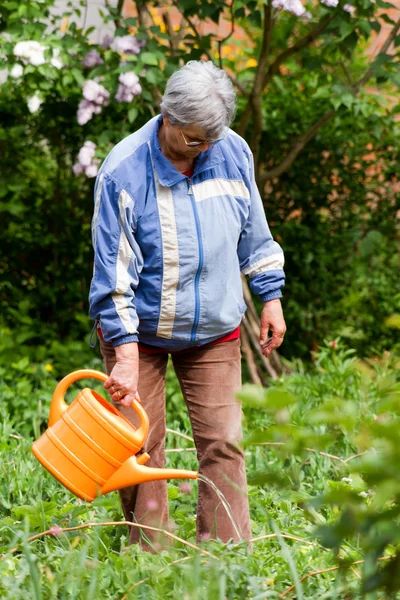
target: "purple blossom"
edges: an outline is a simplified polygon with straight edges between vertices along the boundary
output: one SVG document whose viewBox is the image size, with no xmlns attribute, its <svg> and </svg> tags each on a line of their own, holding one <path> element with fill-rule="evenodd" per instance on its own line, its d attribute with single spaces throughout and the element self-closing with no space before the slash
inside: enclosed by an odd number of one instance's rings
<svg viewBox="0 0 400 600">
<path fill-rule="evenodd" d="M 94 80 L 87 80 L 84 85 L 83 90 L 83 95 L 85 99 L 96 104 L 105 105 L 108 101 L 110 95 L 108 91 L 101 85 Z"/>
<path fill-rule="evenodd" d="M 72 166 L 73 173 L 77 176 L 83 173 L 89 178 L 95 177 L 97 175 L 100 162 L 100 159 L 94 158 L 95 155 L 96 145 L 92 142 L 88 140 L 84 144 L 80 150 L 78 154 L 78 162 Z"/>
<path fill-rule="evenodd" d="M 300 17 L 305 15 L 306 11 L 300 0 L 273 0 L 271 5 L 275 8 L 280 8 L 287 11 Z"/>
<path fill-rule="evenodd" d="M 131 87 L 136 85 L 139 81 L 138 77 L 134 72 L 130 71 L 131 72 L 127 72 L 120 74 L 119 78 L 119 82 L 125 86 L 131 88 Z"/>
<path fill-rule="evenodd" d="M 113 41 L 113 36 L 106 34 L 101 44 L 101 45 L 104 50 L 108 49 L 111 45 Z"/>
<path fill-rule="evenodd" d="M 84 172 L 84 168 L 81 164 L 77 163 L 73 165 L 72 170 L 75 176 L 77 176 L 83 173 Z"/>
<path fill-rule="evenodd" d="M 116 36 L 110 47 L 117 52 L 125 54 L 134 54 L 136 55 L 140 53 L 140 50 L 144 43 L 138 41 L 135 36 L 128 35 L 124 36 Z"/>
<path fill-rule="evenodd" d="M 93 142 L 86 141 L 80 150 L 78 154 L 78 161 L 82 166 L 86 167 L 90 165 L 95 154 L 95 150 L 96 146 Z"/>
<path fill-rule="evenodd" d="M 353 15 L 356 9 L 355 6 L 353 6 L 349 4 L 345 4 L 343 7 L 344 10 L 352 15 Z"/>
<path fill-rule="evenodd" d="M 103 61 L 100 54 L 97 50 L 90 50 L 84 58 L 82 62 L 82 65 L 87 68 L 92 68 L 99 65 L 103 64 Z"/>
<path fill-rule="evenodd" d="M 321 3 L 325 4 L 327 7 L 331 7 L 334 8 L 338 6 L 338 0 L 321 0 Z"/>
<path fill-rule="evenodd" d="M 89 101 L 84 99 L 80 102 L 78 107 L 77 118 L 78 124 L 82 126 L 88 122 L 93 116 L 95 107 L 96 105 Z"/>
<path fill-rule="evenodd" d="M 142 91 L 141 85 L 139 83 L 139 77 L 133 72 L 131 71 L 120 74 L 119 79 L 120 84 L 117 91 L 115 98 L 118 102 L 132 102 L 133 98 L 137 95 L 139 95 Z"/>
<path fill-rule="evenodd" d="M 78 107 L 77 120 L 80 125 L 84 125 L 92 118 L 94 114 L 99 114 L 101 111 L 103 106 L 107 105 L 109 101 L 110 93 L 100 84 L 93 80 L 87 80 L 84 85 L 83 90 L 83 98 Z"/>
<path fill-rule="evenodd" d="M 98 159 L 95 161 L 85 169 L 85 173 L 88 178 L 91 178 L 96 177 L 96 176 L 98 172 L 98 167 L 100 162 Z"/>
</svg>

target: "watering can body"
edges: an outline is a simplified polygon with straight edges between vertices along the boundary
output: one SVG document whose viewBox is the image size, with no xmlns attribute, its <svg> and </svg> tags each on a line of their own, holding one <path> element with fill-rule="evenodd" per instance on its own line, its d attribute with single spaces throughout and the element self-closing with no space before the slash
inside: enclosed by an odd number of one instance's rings
<svg viewBox="0 0 400 600">
<path fill-rule="evenodd" d="M 105 382 L 108 376 L 96 370 L 80 370 L 67 375 L 58 385 L 53 395 L 50 413 L 49 427 L 32 446 L 32 452 L 42 465 L 59 481 L 74 494 L 83 500 L 92 501 L 98 496 L 121 488 L 154 480 L 176 478 L 197 478 L 197 473 L 193 471 L 170 469 L 160 469 L 145 467 L 144 463 L 151 457 L 146 453 L 135 456 L 144 444 L 148 433 L 149 421 L 146 413 L 140 403 L 135 400 L 132 406 L 139 416 L 140 424 L 137 429 L 113 406 L 90 388 L 83 389 L 69 406 L 64 402 L 64 396 L 69 385 L 81 378 L 94 378 Z"/>
</svg>

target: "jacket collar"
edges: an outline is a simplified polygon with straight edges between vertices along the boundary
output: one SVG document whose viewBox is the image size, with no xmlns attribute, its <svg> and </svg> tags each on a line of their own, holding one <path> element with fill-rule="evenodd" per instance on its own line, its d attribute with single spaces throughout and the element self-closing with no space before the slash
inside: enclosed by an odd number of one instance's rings
<svg viewBox="0 0 400 600">
<path fill-rule="evenodd" d="M 162 121 L 162 115 L 158 115 L 150 141 L 152 157 L 160 184 L 164 186 L 170 187 L 182 180 L 187 177 L 179 172 L 163 154 L 159 143 L 158 134 Z M 224 142 L 221 142 L 208 148 L 207 152 L 201 152 L 195 162 L 193 177 L 199 173 L 215 166 L 225 160 L 223 153 L 219 145 Z"/>
</svg>

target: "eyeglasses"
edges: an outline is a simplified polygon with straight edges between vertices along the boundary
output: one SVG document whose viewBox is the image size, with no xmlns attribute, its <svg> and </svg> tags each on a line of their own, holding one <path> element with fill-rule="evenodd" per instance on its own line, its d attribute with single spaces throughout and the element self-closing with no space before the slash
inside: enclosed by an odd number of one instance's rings
<svg viewBox="0 0 400 600">
<path fill-rule="evenodd" d="M 188 142 L 182 130 L 180 130 L 180 132 L 186 145 L 190 147 L 195 147 L 206 144 L 208 145 L 212 145 L 223 140 L 226 136 L 226 132 L 225 131 L 223 136 L 215 140 L 208 140 L 196 141 Z"/>
</svg>

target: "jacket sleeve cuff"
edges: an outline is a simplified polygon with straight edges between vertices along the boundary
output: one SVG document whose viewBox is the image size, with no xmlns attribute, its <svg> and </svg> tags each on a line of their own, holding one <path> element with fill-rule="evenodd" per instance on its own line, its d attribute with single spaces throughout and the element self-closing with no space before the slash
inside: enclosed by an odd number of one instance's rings
<svg viewBox="0 0 400 600">
<path fill-rule="evenodd" d="M 265 302 L 282 297 L 282 293 L 280 289 L 267 293 L 262 295 L 260 295 L 260 299 L 264 302 Z"/>
<path fill-rule="evenodd" d="M 138 336 L 137 334 L 127 334 L 129 335 L 122 336 L 115 339 L 111 341 L 113 347 L 116 347 L 124 344 L 131 343 L 136 343 L 139 341 Z"/>
</svg>

